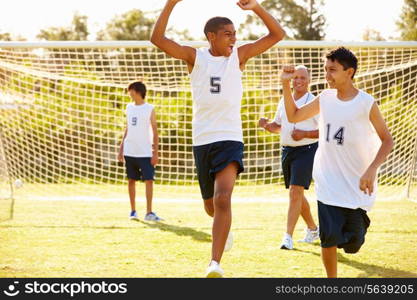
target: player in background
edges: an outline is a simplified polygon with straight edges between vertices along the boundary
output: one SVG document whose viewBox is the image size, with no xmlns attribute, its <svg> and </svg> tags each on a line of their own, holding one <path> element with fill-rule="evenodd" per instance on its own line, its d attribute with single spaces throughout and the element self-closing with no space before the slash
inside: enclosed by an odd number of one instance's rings
<svg viewBox="0 0 417 300">
<path fill-rule="evenodd" d="M 145 102 L 146 92 L 146 86 L 141 82 L 137 81 L 130 84 L 127 89 L 130 96 L 133 102 L 129 103 L 126 108 L 127 126 L 119 149 L 118 160 L 121 162 L 125 161 L 126 172 L 128 179 L 128 189 L 131 208 L 130 219 L 138 219 L 136 208 L 136 181 L 141 180 L 145 182 L 146 198 L 146 213 L 144 219 L 148 221 L 159 221 L 163 220 L 152 211 L 153 189 L 155 166 L 158 162 L 158 137 L 156 117 L 154 107 L 150 104 Z"/>
<path fill-rule="evenodd" d="M 307 120 L 296 123 L 291 123 L 287 121 L 283 98 L 278 105 L 277 111 L 274 120 L 269 123 L 267 118 L 261 118 L 257 124 L 268 132 L 275 133 L 281 132 L 282 158 L 282 167 L 286 189 L 289 189 L 289 205 L 287 217 L 287 225 L 286 232 L 283 237 L 280 248 L 289 250 L 293 250 L 293 233 L 299 217 L 301 215 L 307 225 L 305 237 L 300 242 L 312 243 L 319 238 L 319 230 L 312 217 L 309 204 L 304 194 L 304 190 L 309 188 L 311 182 L 314 156 L 318 146 L 318 115 Z M 293 92 L 293 97 L 298 108 L 312 101 L 316 97 L 309 92 L 310 76 L 308 69 L 302 65 L 295 67 L 294 76 L 292 80 Z"/>
</svg>

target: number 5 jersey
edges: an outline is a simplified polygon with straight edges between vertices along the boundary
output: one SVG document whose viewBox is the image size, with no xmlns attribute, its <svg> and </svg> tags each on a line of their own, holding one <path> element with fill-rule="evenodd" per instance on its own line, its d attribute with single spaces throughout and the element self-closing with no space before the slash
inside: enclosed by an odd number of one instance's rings
<svg viewBox="0 0 417 300">
<path fill-rule="evenodd" d="M 221 56 L 212 56 L 207 48 L 196 49 L 196 57 L 194 66 L 190 75 L 193 98 L 193 120 L 192 124 L 193 138 L 193 145 L 197 146 L 226 140 L 243 142 L 242 126 L 241 121 L 241 103 L 243 91 L 240 66 L 237 47 L 234 47 L 232 53 L 229 57 Z"/>
</svg>

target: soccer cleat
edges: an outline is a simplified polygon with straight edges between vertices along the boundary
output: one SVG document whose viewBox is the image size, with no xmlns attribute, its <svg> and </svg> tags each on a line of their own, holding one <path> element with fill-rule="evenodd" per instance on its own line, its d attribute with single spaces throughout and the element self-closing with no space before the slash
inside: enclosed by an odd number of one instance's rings
<svg viewBox="0 0 417 300">
<path fill-rule="evenodd" d="M 134 210 L 132 212 L 131 210 L 130 217 L 129 215 L 130 220 L 138 220 L 137 212 Z"/>
<path fill-rule="evenodd" d="M 320 237 L 319 234 L 319 228 L 318 225 L 316 230 L 310 230 L 308 227 L 306 230 L 306 234 L 304 238 L 304 239 L 298 241 L 301 242 L 308 243 L 312 243 Z"/>
<path fill-rule="evenodd" d="M 292 250 L 293 248 L 293 241 L 291 236 L 287 233 L 285 233 L 280 247 L 281 249 Z"/>
<path fill-rule="evenodd" d="M 230 251 L 233 245 L 233 235 L 231 231 L 230 230 L 225 244 L 225 246 L 224 251 L 226 252 Z"/>
<path fill-rule="evenodd" d="M 212 260 L 208 267 L 206 271 L 206 278 L 222 278 L 224 274 L 224 272 L 220 266 L 217 262 Z"/>
<path fill-rule="evenodd" d="M 163 219 L 157 216 L 154 212 L 151 212 L 146 214 L 144 219 L 147 221 L 163 221 Z"/>
</svg>

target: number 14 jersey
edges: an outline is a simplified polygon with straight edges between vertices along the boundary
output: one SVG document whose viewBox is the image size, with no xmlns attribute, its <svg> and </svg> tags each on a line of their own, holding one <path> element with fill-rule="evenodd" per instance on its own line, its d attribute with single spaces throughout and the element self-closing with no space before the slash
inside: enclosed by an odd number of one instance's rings
<svg viewBox="0 0 417 300">
<path fill-rule="evenodd" d="M 367 211 L 371 210 L 375 197 L 377 184 L 375 179 L 373 195 L 369 196 L 359 189 L 360 179 L 374 159 L 379 148 L 380 141 L 370 120 L 370 111 L 374 102 L 374 98 L 368 94 L 360 90 L 354 99 L 347 101 L 342 101 L 337 96 L 337 90 L 333 89 L 323 90 L 319 97 L 320 104 L 319 125 L 319 146 L 315 156 L 313 171 L 317 199 L 324 204 L 354 209 L 361 208 Z"/>
</svg>

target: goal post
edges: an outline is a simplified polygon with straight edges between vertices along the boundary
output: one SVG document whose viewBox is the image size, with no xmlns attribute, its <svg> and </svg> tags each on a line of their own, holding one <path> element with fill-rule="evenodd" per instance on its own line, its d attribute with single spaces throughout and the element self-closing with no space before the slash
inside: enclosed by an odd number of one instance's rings
<svg viewBox="0 0 417 300">
<path fill-rule="evenodd" d="M 148 90 L 146 100 L 155 106 L 160 140 L 160 162 L 156 170 L 156 195 L 165 198 L 200 198 L 192 152 L 191 122 L 192 118 L 192 98 L 187 67 L 182 61 L 169 57 L 146 41 L 120 41 L 114 42 L 0 42 L 0 120 L 5 156 L 8 160 L 9 175 L 13 183 L 17 178 L 24 183 L 21 189 L 16 190 L 16 194 L 27 192 L 31 197 L 68 198 L 96 197 L 100 199 L 126 196 L 124 165 L 117 162 L 117 152 L 125 127 L 125 107 L 130 100 L 125 91 L 127 84 L 135 80 L 143 80 Z M 245 172 L 240 175 L 235 189 L 238 196 L 251 199 L 259 197 L 273 200 L 284 182 L 280 162 L 281 156 L 279 135 L 267 133 L 256 126 L 260 117 L 273 118 L 281 95 L 280 70 L 284 64 L 304 64 L 311 72 L 311 90 L 315 95 L 327 87 L 323 65 L 325 52 L 340 45 L 348 47 L 357 55 L 359 67 L 355 79 L 356 85 L 375 97 L 394 137 L 395 147 L 379 173 L 379 197 L 394 198 L 415 197 L 415 169 L 417 120 L 417 42 L 360 42 L 284 41 L 248 62 L 243 75 L 244 90 L 241 113 L 245 147 Z M 197 47 L 207 46 L 207 42 L 189 42 L 185 44 Z"/>
<path fill-rule="evenodd" d="M 3 144 L 2 133 L 2 128 L 0 125 L 0 222 L 13 218 L 14 201 L 13 192 L 13 187 L 11 178 L 9 174 L 8 161 L 6 158 Z"/>
</svg>

